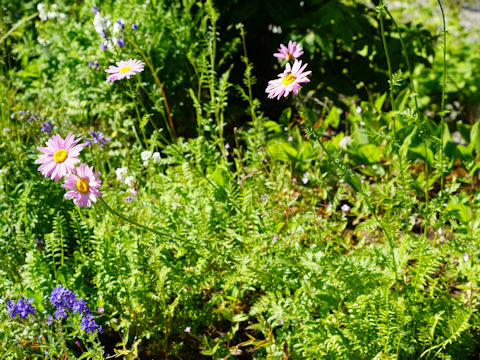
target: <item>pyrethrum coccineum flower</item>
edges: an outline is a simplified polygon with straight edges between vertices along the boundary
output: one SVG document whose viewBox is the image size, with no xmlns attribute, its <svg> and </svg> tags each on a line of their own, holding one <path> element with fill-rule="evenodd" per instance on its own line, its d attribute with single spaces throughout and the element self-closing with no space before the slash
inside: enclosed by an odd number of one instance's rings
<svg viewBox="0 0 480 360">
<path fill-rule="evenodd" d="M 90 207 L 92 202 L 97 202 L 96 197 L 102 196 L 102 194 L 98 189 L 101 185 L 102 181 L 98 178 L 101 172 L 93 173 L 93 167 L 90 167 L 85 164 L 81 164 L 78 168 L 74 169 L 71 174 L 69 174 L 65 177 L 65 181 L 61 188 L 71 190 L 64 194 L 64 197 L 69 200 L 73 199 L 75 204 L 80 207 L 84 207 L 86 206 Z"/>
<path fill-rule="evenodd" d="M 57 182 L 59 179 L 73 171 L 76 163 L 80 162 L 78 157 L 85 144 L 76 144 L 81 140 L 80 138 L 76 139 L 72 132 L 64 139 L 58 134 L 51 137 L 46 143 L 47 147 L 36 147 L 42 153 L 35 162 L 37 164 L 42 164 L 38 169 L 46 178 L 50 177 Z"/>
<path fill-rule="evenodd" d="M 111 74 L 107 76 L 106 81 L 113 82 L 125 78 L 130 79 L 131 76 L 143 71 L 145 63 L 138 60 L 130 59 L 126 61 L 120 61 L 115 64 L 118 66 L 111 65 L 104 71 Z"/>
<path fill-rule="evenodd" d="M 283 73 L 279 74 L 277 79 L 269 81 L 266 91 L 268 94 L 268 98 L 273 99 L 271 98 L 277 97 L 278 100 L 282 96 L 287 97 L 291 91 L 296 95 L 298 95 L 298 91 L 301 87 L 300 84 L 310 82 L 310 81 L 307 77 L 312 71 L 304 71 L 304 70 L 308 64 L 304 64 L 302 67 L 302 61 L 295 60 L 295 61 L 292 67 L 290 63 L 286 63 L 286 67 Z"/>
<path fill-rule="evenodd" d="M 295 60 L 298 58 L 304 53 L 302 48 L 301 45 L 297 45 L 297 43 L 290 40 L 287 47 L 286 45 L 280 44 L 280 48 L 277 49 L 279 53 L 276 53 L 272 56 L 279 58 L 289 60 Z"/>
</svg>

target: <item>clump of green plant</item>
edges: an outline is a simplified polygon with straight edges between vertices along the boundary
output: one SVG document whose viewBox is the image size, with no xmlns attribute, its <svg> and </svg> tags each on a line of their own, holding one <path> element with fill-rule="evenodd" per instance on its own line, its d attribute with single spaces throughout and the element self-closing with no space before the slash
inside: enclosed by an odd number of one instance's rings
<svg viewBox="0 0 480 360">
<path fill-rule="evenodd" d="M 249 26 L 239 24 L 230 27 L 236 36 L 224 41 L 222 7 L 212 1 L 173 3 L 160 1 L 132 4 L 119 0 L 92 8 L 88 3 L 40 7 L 35 30 L 24 17 L 13 32 L 0 34 L 0 46 L 16 63 L 2 63 L 0 92 L 2 128 L 0 146 L 0 254 L 8 260 L 0 270 L 0 298 L 19 300 L 3 304 L 0 355 L 11 359 L 33 356 L 102 358 L 102 347 L 106 356 L 133 358 L 229 359 L 239 355 L 253 359 L 402 359 L 467 358 L 478 351 L 478 198 L 473 176 L 476 172 L 476 145 L 455 145 L 445 124 L 448 94 L 446 33 L 444 21 L 441 102 L 434 117 L 427 117 L 422 99 L 424 87 L 418 85 L 419 54 L 412 52 L 411 33 L 397 21 L 382 0 L 372 13 L 365 7 L 356 8 L 356 15 L 368 11 L 369 29 L 376 29 L 376 55 L 368 57 L 385 78 L 386 91 L 369 93 L 367 98 L 347 93 L 332 101 L 318 96 L 329 89 L 315 80 L 320 73 L 304 60 L 316 45 L 300 37 L 281 46 L 274 56 L 279 75 L 267 85 L 258 81 L 248 50 Z M 31 325 L 31 317 L 59 305 L 57 293 L 49 296 L 50 305 L 42 305 L 42 297 L 54 288 L 78 305 L 94 304 L 105 333 L 91 323 L 93 313 L 62 305 L 63 312 L 49 325 L 47 316 Z M 54 139 L 64 142 L 68 133 L 73 133 L 92 174 L 80 172 L 78 163 L 61 173 L 53 173 L 69 156 L 78 158 L 67 145 L 48 150 Z M 318 9 L 349 9 L 352 3 L 325 1 Z M 33 303 L 39 309 L 22 320 L 9 320 L 13 313 L 28 314 Z M 48 34 L 50 43 L 32 45 L 30 37 Z M 476 140 L 477 126 L 463 127 L 462 135 Z M 56 14 L 45 20 L 40 17 L 45 8 Z M 21 9 L 34 11 L 33 3 L 26 2 Z M 333 23 L 328 37 L 342 29 Z M 272 101 L 254 95 L 265 90 Z M 248 118 L 248 123 L 235 123 L 238 116 Z M 334 51 L 324 42 L 320 51 Z M 29 35 L 19 38 L 20 28 Z M 46 181 L 42 175 L 60 182 Z"/>
</svg>

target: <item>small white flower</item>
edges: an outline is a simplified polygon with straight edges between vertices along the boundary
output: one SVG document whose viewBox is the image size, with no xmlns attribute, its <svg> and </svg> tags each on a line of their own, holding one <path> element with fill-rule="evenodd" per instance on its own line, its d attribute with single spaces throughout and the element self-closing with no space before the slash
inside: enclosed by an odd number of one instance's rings
<svg viewBox="0 0 480 360">
<path fill-rule="evenodd" d="M 113 31 L 112 29 L 113 34 L 119 34 L 122 30 L 122 25 L 117 22 L 114 22 L 113 27 Z M 119 21 L 123 24 L 124 22 L 122 18 L 119 18 Z"/>
<path fill-rule="evenodd" d="M 158 152 L 154 152 L 152 156 L 153 162 L 156 163 L 160 161 L 161 157 L 160 153 Z"/>
<path fill-rule="evenodd" d="M 45 4 L 41 3 L 40 2 L 37 6 L 37 9 L 39 13 L 39 17 L 42 21 L 46 21 L 48 19 L 47 15 L 46 8 Z"/>
<path fill-rule="evenodd" d="M 63 24 L 65 19 L 66 19 L 66 14 L 64 13 L 58 13 L 57 16 L 58 19 L 61 24 Z"/>
<path fill-rule="evenodd" d="M 97 33 L 101 34 L 103 29 L 103 21 L 102 17 L 99 12 L 97 12 L 93 21 L 94 28 Z"/>
<path fill-rule="evenodd" d="M 304 173 L 302 178 L 302 182 L 303 184 L 307 184 L 309 180 L 309 177 L 310 173 L 309 175 L 308 171 Z"/>
<path fill-rule="evenodd" d="M 106 17 L 102 17 L 100 13 L 101 12 L 97 12 L 94 19 L 93 23 L 95 31 L 99 34 L 102 34 L 102 31 L 108 29 L 111 23 L 109 19 Z"/>
<path fill-rule="evenodd" d="M 53 11 L 49 11 L 47 14 L 47 18 L 50 19 L 55 19 L 57 17 L 57 13 Z"/>
<path fill-rule="evenodd" d="M 362 108 L 361 107 L 357 105 L 356 110 L 357 113 L 361 113 L 362 112 Z"/>
<path fill-rule="evenodd" d="M 115 171 L 117 179 L 120 181 L 124 178 L 127 173 L 127 170 L 129 170 L 125 167 L 120 167 L 122 168 L 117 168 Z"/>
<path fill-rule="evenodd" d="M 50 41 L 40 37 L 37 37 L 37 40 L 40 45 L 44 46 L 50 43 Z"/>
<path fill-rule="evenodd" d="M 130 187 L 132 186 L 135 180 L 136 179 L 132 176 L 127 176 L 125 179 L 125 184 Z"/>
<path fill-rule="evenodd" d="M 351 137 L 349 136 L 344 136 L 340 141 L 338 146 L 340 147 L 338 148 L 345 149 L 347 147 L 351 140 Z"/>
<path fill-rule="evenodd" d="M 147 161 L 151 158 L 152 154 L 152 152 L 150 151 L 143 151 L 141 154 L 141 158 L 143 161 Z"/>
<path fill-rule="evenodd" d="M 333 209 L 331 208 L 333 208 L 332 203 L 328 203 L 326 210 L 327 213 L 331 213 Z"/>
<path fill-rule="evenodd" d="M 463 261 L 466 262 L 469 260 L 469 255 L 466 251 L 463 255 Z"/>
<path fill-rule="evenodd" d="M 348 204 L 343 204 L 341 207 L 342 212 L 345 212 L 343 213 L 349 212 L 351 208 L 350 207 Z"/>
</svg>

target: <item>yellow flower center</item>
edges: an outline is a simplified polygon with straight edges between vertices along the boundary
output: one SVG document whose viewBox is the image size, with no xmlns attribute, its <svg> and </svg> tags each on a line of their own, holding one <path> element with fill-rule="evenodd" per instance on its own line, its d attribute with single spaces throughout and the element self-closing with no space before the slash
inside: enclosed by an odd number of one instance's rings
<svg viewBox="0 0 480 360">
<path fill-rule="evenodd" d="M 54 153 L 53 158 L 56 163 L 61 163 L 65 161 L 68 155 L 68 152 L 64 149 L 59 149 Z"/>
<path fill-rule="evenodd" d="M 76 184 L 77 191 L 78 191 L 81 193 L 87 193 L 89 190 L 89 184 L 88 180 L 84 178 L 79 178 Z"/>
<path fill-rule="evenodd" d="M 130 68 L 132 67 L 126 66 L 120 69 L 120 73 L 124 73 L 132 69 Z"/>
<path fill-rule="evenodd" d="M 287 60 L 294 60 L 294 58 L 293 54 L 289 53 L 287 55 Z"/>
<path fill-rule="evenodd" d="M 296 78 L 291 73 L 290 72 L 287 76 L 282 79 L 282 84 L 286 86 L 287 85 L 291 84 Z"/>
</svg>

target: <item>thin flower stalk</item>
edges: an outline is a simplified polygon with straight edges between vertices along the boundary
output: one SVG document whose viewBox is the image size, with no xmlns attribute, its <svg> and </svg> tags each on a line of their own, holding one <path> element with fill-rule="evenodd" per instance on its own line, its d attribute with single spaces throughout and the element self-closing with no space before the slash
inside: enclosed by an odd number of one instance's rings
<svg viewBox="0 0 480 360">
<path fill-rule="evenodd" d="M 400 169 L 402 181 L 402 190 L 406 192 L 406 184 L 401 154 L 397 143 L 398 142 L 396 128 L 396 105 L 394 100 L 393 89 L 394 91 L 393 76 L 391 62 L 384 29 L 384 15 L 383 8 L 381 8 L 379 16 L 381 32 L 382 40 L 387 62 L 390 83 L 389 90 L 389 94 L 391 106 L 393 113 L 394 113 L 392 125 L 394 144 L 394 151 L 398 158 Z M 381 6 L 383 5 L 383 1 L 381 1 Z"/>
<path fill-rule="evenodd" d="M 154 77 L 156 83 L 161 92 L 165 109 L 166 116 L 168 120 L 168 128 L 170 132 L 175 141 L 177 138 L 173 123 L 171 116 L 169 107 L 164 89 L 154 69 L 152 64 L 148 58 L 142 50 L 138 46 L 133 40 L 131 36 L 127 36 L 127 40 L 131 43 L 140 54 L 144 60 L 151 71 Z"/>
<path fill-rule="evenodd" d="M 443 78 L 442 89 L 441 112 L 440 111 L 441 119 L 441 145 L 440 149 L 441 167 L 441 190 L 443 193 L 444 187 L 444 170 L 443 166 L 444 162 L 444 130 L 445 102 L 446 80 L 447 73 L 446 60 L 446 48 L 447 44 L 446 35 L 447 30 L 446 27 L 446 21 L 443 7 L 441 1 L 437 0 L 442 14 L 443 28 Z"/>
<path fill-rule="evenodd" d="M 403 36 L 397 23 L 385 4 L 383 8 L 391 20 L 398 34 L 403 54 L 408 70 L 410 81 L 409 80 L 410 86 L 414 100 L 415 108 L 417 117 L 420 116 L 420 112 L 419 108 L 417 95 L 414 80 L 412 68 L 410 61 L 408 57 L 408 53 L 404 41 Z M 425 196 L 425 212 L 426 210 L 424 221 L 424 236 L 426 239 L 427 233 L 429 220 L 428 211 L 429 198 L 428 191 L 429 175 L 427 157 L 427 150 L 426 137 L 422 135 L 422 139 L 425 155 L 425 164 L 424 162 L 425 170 L 424 192 Z"/>
</svg>

